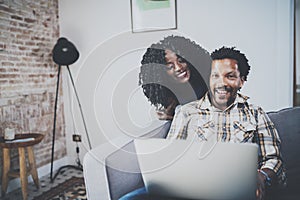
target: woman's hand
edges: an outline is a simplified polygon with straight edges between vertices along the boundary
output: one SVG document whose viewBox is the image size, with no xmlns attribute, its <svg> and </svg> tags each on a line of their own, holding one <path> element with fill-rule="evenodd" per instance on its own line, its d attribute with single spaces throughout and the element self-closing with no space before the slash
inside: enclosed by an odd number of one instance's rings
<svg viewBox="0 0 300 200">
<path fill-rule="evenodd" d="M 156 112 L 159 120 L 172 120 L 174 115 L 175 109 L 178 104 L 178 102 L 176 100 L 172 100 L 170 104 L 166 107 L 168 108 L 157 109 Z"/>
</svg>

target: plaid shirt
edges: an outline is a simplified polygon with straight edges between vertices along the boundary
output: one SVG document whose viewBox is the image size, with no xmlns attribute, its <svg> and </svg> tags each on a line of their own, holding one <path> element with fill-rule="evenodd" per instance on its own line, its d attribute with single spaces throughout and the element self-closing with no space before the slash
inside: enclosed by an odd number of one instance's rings
<svg viewBox="0 0 300 200">
<path fill-rule="evenodd" d="M 193 139 L 194 134 L 196 134 L 200 140 L 216 139 L 217 141 L 228 142 L 243 143 L 248 142 L 257 144 L 259 148 L 258 163 L 258 169 L 268 168 L 274 171 L 278 177 L 279 183 L 285 184 L 286 179 L 280 152 L 280 139 L 276 129 L 266 113 L 259 107 L 247 103 L 248 97 L 239 94 L 233 104 L 229 106 L 226 110 L 222 111 L 212 106 L 210 102 L 207 93 L 203 98 L 184 105 L 177 109 L 170 129 L 167 138 L 170 139 Z"/>
</svg>

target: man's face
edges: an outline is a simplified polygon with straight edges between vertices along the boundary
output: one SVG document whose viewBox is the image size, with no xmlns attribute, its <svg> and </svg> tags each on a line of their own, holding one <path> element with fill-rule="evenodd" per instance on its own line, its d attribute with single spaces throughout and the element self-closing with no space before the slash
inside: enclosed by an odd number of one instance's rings
<svg viewBox="0 0 300 200">
<path fill-rule="evenodd" d="M 181 83 L 185 83 L 189 81 L 190 77 L 190 70 L 186 61 L 183 59 L 179 57 L 173 52 L 170 50 L 165 50 L 165 58 L 167 70 L 167 74 L 174 78 L 177 81 Z"/>
<path fill-rule="evenodd" d="M 244 79 L 240 77 L 240 73 L 238 69 L 237 61 L 233 59 L 229 59 L 225 58 L 227 59 L 213 60 L 212 65 L 210 79 L 210 89 L 211 103 L 217 108 L 224 110 L 230 105 L 233 103 L 236 97 L 238 90 L 243 86 L 244 80 Z"/>
</svg>

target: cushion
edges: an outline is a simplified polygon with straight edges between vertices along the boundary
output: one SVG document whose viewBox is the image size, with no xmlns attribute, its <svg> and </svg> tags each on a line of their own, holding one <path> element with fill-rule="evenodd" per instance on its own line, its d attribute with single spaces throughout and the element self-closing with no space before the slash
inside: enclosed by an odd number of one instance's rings
<svg viewBox="0 0 300 200">
<path fill-rule="evenodd" d="M 106 172 L 108 177 L 111 199 L 118 199 L 125 194 L 144 185 L 143 182 L 142 177 L 137 159 L 136 152 L 133 141 L 131 141 L 120 149 L 112 154 L 106 158 Z M 144 135 L 143 137 L 152 138 L 165 138 L 171 125 L 171 121 L 167 121 L 166 123 L 150 132 Z"/>
</svg>

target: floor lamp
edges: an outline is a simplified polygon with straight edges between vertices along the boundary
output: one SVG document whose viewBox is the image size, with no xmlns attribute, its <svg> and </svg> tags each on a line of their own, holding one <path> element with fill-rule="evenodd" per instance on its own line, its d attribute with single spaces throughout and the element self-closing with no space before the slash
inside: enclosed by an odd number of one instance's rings
<svg viewBox="0 0 300 200">
<path fill-rule="evenodd" d="M 56 89 L 55 103 L 54 108 L 54 117 L 53 128 L 52 143 L 51 164 L 50 178 L 52 182 L 60 172 L 62 169 L 67 168 L 74 168 L 80 170 L 82 170 L 82 166 L 79 162 L 78 166 L 70 165 L 63 166 L 58 169 L 57 173 L 56 173 L 53 178 L 53 171 L 54 151 L 55 138 L 56 128 L 56 118 L 57 108 L 59 85 L 60 75 L 62 66 L 66 66 L 76 97 L 79 107 L 85 131 L 87 136 L 89 147 L 91 149 L 92 149 L 85 121 L 81 105 L 79 99 L 72 76 L 69 66 L 70 65 L 77 61 L 79 57 L 79 53 L 75 46 L 69 41 L 65 38 L 63 38 L 63 37 L 58 39 L 52 51 L 53 60 L 58 66 L 57 80 Z M 79 149 L 77 145 L 76 152 L 79 153 Z"/>
</svg>

